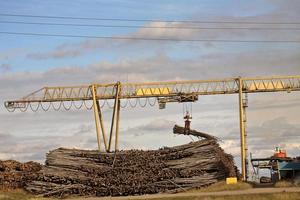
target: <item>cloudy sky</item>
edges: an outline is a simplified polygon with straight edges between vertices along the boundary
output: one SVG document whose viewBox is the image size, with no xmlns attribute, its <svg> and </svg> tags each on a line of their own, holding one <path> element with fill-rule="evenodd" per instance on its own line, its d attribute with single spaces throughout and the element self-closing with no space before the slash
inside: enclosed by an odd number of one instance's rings
<svg viewBox="0 0 300 200">
<path fill-rule="evenodd" d="M 178 42 L 156 41 L 122 40 L 14 35 L 2 34 L 7 32 L 101 36 L 106 37 L 128 37 L 219 40 L 231 40 L 254 41 L 261 40 L 300 41 L 300 31 L 290 29 L 300 28 L 300 2 L 296 0 L 258 0 L 250 1 L 230 0 L 226 1 L 216 0 L 186 0 L 182 1 L 164 0 L 143 1 L 137 0 L 98 0 L 46 1 L 30 0 L 25 2 L 13 0 L 0 2 L 0 71 L 0 159 L 16 159 L 24 161 L 33 160 L 43 162 L 46 152 L 57 147 L 70 147 L 90 149 L 96 149 L 96 136 L 92 111 L 81 110 L 75 111 L 8 113 L 3 106 L 3 101 L 19 98 L 44 86 L 72 85 L 121 81 L 125 82 L 209 79 L 248 76 L 300 75 L 300 43 L 223 42 Z M 271 155 L 276 145 L 285 148 L 290 156 L 300 155 L 300 123 L 299 119 L 300 107 L 300 93 L 295 92 L 271 94 L 249 94 L 248 125 L 247 123 L 249 150 L 255 157 Z M 159 110 L 158 106 L 142 108 L 123 108 L 121 115 L 121 124 L 120 147 L 124 149 L 134 148 L 141 149 L 152 149 L 189 142 L 192 138 L 172 135 L 172 128 L 175 123 L 183 125 L 182 104 L 171 104 L 164 110 Z M 239 159 L 239 140 L 238 97 L 234 95 L 199 97 L 199 102 L 193 104 L 193 115 L 192 128 L 218 136 L 224 149 Z M 153 21 L 140 21 L 136 22 L 62 19 L 18 17 L 6 16 L 2 14 L 61 16 L 92 18 L 137 19 L 150 19 Z M 8 21 L 21 22 L 65 23 L 137 26 L 131 28 L 55 26 L 3 23 Z M 173 29 L 163 28 L 171 26 L 183 27 L 190 26 L 223 28 L 227 27 L 266 28 L 280 28 L 284 30 L 234 29 Z M 184 21 L 213 21 L 224 22 L 232 21 L 245 23 L 192 24 Z M 105 107 L 104 111 L 107 128 L 111 110 Z M 274 24 L 250 24 L 245 22 L 271 22 Z M 149 29 L 148 26 L 157 26 L 162 28 Z M 279 22 L 283 22 L 291 24 L 275 24 Z"/>
</svg>

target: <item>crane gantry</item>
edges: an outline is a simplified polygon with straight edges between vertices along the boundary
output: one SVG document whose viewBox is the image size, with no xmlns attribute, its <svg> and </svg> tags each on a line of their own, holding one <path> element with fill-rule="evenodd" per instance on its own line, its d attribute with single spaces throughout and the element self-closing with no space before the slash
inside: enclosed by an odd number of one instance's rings
<svg viewBox="0 0 300 200">
<path fill-rule="evenodd" d="M 79 109 L 84 105 L 88 110 L 93 109 L 95 119 L 98 147 L 100 151 L 101 143 L 101 134 L 103 139 L 104 147 L 107 152 L 111 151 L 113 136 L 115 141 L 114 150 L 118 151 L 119 124 L 121 108 L 128 106 L 135 107 L 138 101 L 142 108 L 148 104 L 154 105 L 157 101 L 161 109 L 165 108 L 166 103 L 175 102 L 193 102 L 197 101 L 199 96 L 204 95 L 238 94 L 239 100 L 240 141 L 241 147 L 241 156 L 242 178 L 245 182 L 247 179 L 247 148 L 245 124 L 246 120 L 245 107 L 245 94 L 251 93 L 272 92 L 283 92 L 300 91 L 300 76 L 274 76 L 272 77 L 256 77 L 252 78 L 242 77 L 224 79 L 212 80 L 180 81 L 140 83 L 127 83 L 97 84 L 74 86 L 44 87 L 20 99 L 5 102 L 5 106 L 11 113 L 17 109 L 25 111 L 29 108 L 34 111 L 41 109 L 45 111 L 49 110 L 51 107 L 55 110 L 59 110 L 63 106 L 66 110 L 70 110 L 72 106 Z M 102 109 L 106 105 L 113 108 L 112 120 L 108 140 L 107 139 L 103 122 Z M 93 105 L 87 106 L 86 101 L 91 101 Z M 112 107 L 107 100 L 114 100 Z M 144 103 L 141 103 L 140 99 L 145 99 Z M 64 104 L 69 101 L 68 107 Z M 134 98 L 136 102 L 132 104 Z M 121 105 L 124 100 L 125 104 Z"/>
</svg>

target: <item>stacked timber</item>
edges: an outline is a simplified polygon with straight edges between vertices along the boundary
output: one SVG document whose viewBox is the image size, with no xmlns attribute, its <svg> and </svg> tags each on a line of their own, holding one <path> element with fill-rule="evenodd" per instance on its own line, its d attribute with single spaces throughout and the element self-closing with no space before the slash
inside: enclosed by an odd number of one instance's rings
<svg viewBox="0 0 300 200">
<path fill-rule="evenodd" d="M 36 171 L 37 172 L 41 170 L 41 165 L 37 163 L 33 162 L 21 163 L 13 160 L 1 161 L 0 159 L 0 188 L 1 190 L 21 188 L 25 186 L 26 183 L 36 179 L 37 177 Z"/>
<path fill-rule="evenodd" d="M 216 139 L 212 137 L 211 137 L 187 144 L 173 147 L 147 151 L 137 150 L 133 150 L 121 151 L 110 153 L 99 152 L 95 150 L 87 150 L 69 149 L 61 148 L 51 151 L 47 155 L 46 164 L 38 174 L 37 178 L 26 185 L 25 189 L 35 194 L 46 196 L 56 196 L 60 197 L 70 195 L 107 196 L 119 196 L 149 194 L 165 192 L 174 192 L 185 191 L 191 189 L 204 187 L 224 179 L 229 176 L 237 176 L 237 169 L 234 164 L 232 156 L 224 152 L 219 146 Z"/>
</svg>

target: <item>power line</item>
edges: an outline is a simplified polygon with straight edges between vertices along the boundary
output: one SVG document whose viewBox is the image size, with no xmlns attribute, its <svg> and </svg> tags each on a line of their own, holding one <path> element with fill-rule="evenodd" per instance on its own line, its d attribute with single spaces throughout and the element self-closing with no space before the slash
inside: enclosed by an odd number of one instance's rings
<svg viewBox="0 0 300 200">
<path fill-rule="evenodd" d="M 68 23 L 60 23 L 40 22 L 35 22 L 15 21 L 0 21 L 0 23 L 13 24 L 37 25 L 61 26 L 67 26 L 88 27 L 92 27 L 113 28 L 136 28 L 157 29 L 185 29 L 190 30 L 188 29 L 211 30 L 236 30 L 234 29 L 241 30 L 281 30 L 285 31 L 290 30 L 300 30 L 300 28 L 288 28 L 268 27 L 198 27 L 178 26 L 152 26 L 132 25 L 115 25 L 95 24 L 88 24 Z"/>
<path fill-rule="evenodd" d="M 57 37 L 81 38 L 100 39 L 123 40 L 131 40 L 152 41 L 156 41 L 177 42 L 207 42 L 228 43 L 300 43 L 300 41 L 296 40 L 241 40 L 221 39 L 189 39 L 169 38 L 155 38 L 137 37 L 109 36 L 99 36 L 81 35 L 77 35 L 59 34 L 39 33 L 19 32 L 2 32 L 1 30 L 0 34 L 18 35 L 33 36 Z"/>
<path fill-rule="evenodd" d="M 108 21 L 113 21 L 134 22 L 168 22 L 189 23 L 202 23 L 221 24 L 221 23 L 228 24 L 291 24 L 289 25 L 296 24 L 300 24 L 300 22 L 269 22 L 265 21 L 265 22 L 244 21 L 211 21 L 207 20 L 203 21 L 195 20 L 172 20 L 152 19 L 138 19 L 118 18 L 105 18 L 85 17 L 81 17 L 61 16 L 39 15 L 34 15 L 16 14 L 0 13 L 0 16 L 17 17 L 35 18 L 54 19 L 60 19 L 81 20 L 87 20 Z"/>
</svg>

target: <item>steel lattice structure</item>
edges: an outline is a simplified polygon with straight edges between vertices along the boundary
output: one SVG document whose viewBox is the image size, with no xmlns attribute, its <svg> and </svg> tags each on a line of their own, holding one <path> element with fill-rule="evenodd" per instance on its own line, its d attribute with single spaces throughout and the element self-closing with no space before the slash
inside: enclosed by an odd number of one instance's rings
<svg viewBox="0 0 300 200">
<path fill-rule="evenodd" d="M 106 152 L 111 150 L 113 134 L 115 136 L 115 144 L 114 149 L 118 151 L 118 137 L 119 127 L 120 109 L 128 106 L 133 107 L 138 106 L 145 107 L 147 104 L 153 106 L 158 103 L 160 108 L 164 108 L 167 102 L 193 102 L 198 100 L 198 96 L 205 95 L 232 94 L 239 94 L 240 129 L 241 149 L 241 161 L 243 180 L 247 180 L 247 148 L 246 141 L 244 93 L 280 92 L 284 91 L 288 92 L 300 90 L 300 76 L 277 76 L 275 77 L 263 77 L 247 78 L 241 77 L 225 79 L 213 80 L 181 81 L 163 82 L 137 83 L 128 83 L 96 84 L 76 86 L 44 87 L 20 99 L 5 102 L 5 106 L 11 113 L 17 109 L 25 111 L 29 108 L 34 111 L 41 109 L 46 111 L 52 108 L 57 111 L 62 108 L 69 110 L 73 107 L 79 109 L 83 107 L 89 110 L 93 108 L 97 134 L 98 146 L 100 151 L 100 140 L 102 136 Z M 113 113 L 108 142 L 103 124 L 103 119 L 101 110 L 105 105 L 113 109 Z M 109 104 L 108 100 L 114 100 L 113 106 Z M 88 101 L 92 102 L 91 106 L 86 105 Z M 144 102 L 140 101 L 144 98 Z"/>
</svg>

